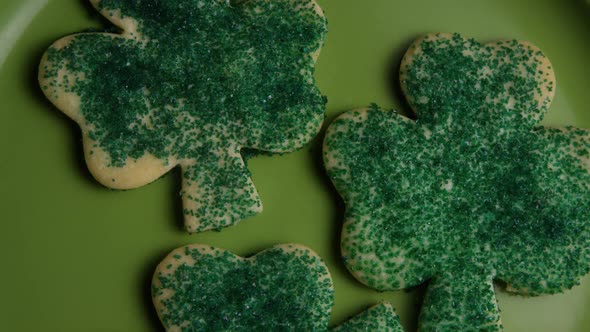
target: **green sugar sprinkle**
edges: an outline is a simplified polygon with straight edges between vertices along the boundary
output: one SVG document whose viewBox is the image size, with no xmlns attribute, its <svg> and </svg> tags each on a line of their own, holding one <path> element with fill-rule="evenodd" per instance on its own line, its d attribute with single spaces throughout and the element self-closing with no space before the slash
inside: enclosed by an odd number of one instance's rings
<svg viewBox="0 0 590 332">
<path fill-rule="evenodd" d="M 43 90 L 54 101 L 64 92 L 77 94 L 81 101 L 80 112 L 87 135 L 110 157 L 109 167 L 124 167 L 128 158 L 137 159 L 149 153 L 162 160 L 165 166 L 171 159 L 183 163 L 186 185 L 196 184 L 204 193 L 185 193 L 200 209 L 184 209 L 185 215 L 201 220 L 191 231 L 217 229 L 234 223 L 251 214 L 260 204 L 254 188 L 248 181 L 249 174 L 240 157 L 240 149 L 247 148 L 277 153 L 293 151 L 311 140 L 323 122 L 326 101 L 315 85 L 313 52 L 320 49 L 326 30 L 326 20 L 316 12 L 314 1 L 275 1 L 253 0 L 234 5 L 226 0 L 170 0 L 158 1 L 122 0 L 101 0 L 96 6 L 107 17 L 119 16 L 136 23 L 136 33 L 127 32 L 127 39 L 117 35 L 91 33 L 74 35 L 66 47 L 49 49 L 43 68 L 45 72 Z"/>
<path fill-rule="evenodd" d="M 500 46 L 484 45 L 457 35 L 450 36 L 436 35 L 423 39 L 415 49 L 419 49 L 401 70 L 402 83 L 409 101 L 417 112 L 417 121 L 411 121 L 392 111 L 384 111 L 374 105 L 365 111 L 353 111 L 336 120 L 328 130 L 324 152 L 328 173 L 346 202 L 346 220 L 343 231 L 342 248 L 347 266 L 363 283 L 379 290 L 408 288 L 431 279 L 420 318 L 420 331 L 501 330 L 493 287 L 493 279 L 507 282 L 509 291 L 527 295 L 555 293 L 575 286 L 590 269 L 590 175 L 581 158 L 588 158 L 590 151 L 590 131 L 575 128 L 553 129 L 536 126 L 551 101 L 543 92 L 553 89 L 550 67 L 543 67 L 544 55 L 532 47 L 513 41 L 503 42 Z"/>
<path fill-rule="evenodd" d="M 326 331 L 333 302 L 333 290 L 331 280 L 325 264 L 316 256 L 304 249 L 296 249 L 293 253 L 277 246 L 265 251 L 246 261 L 225 251 L 214 249 L 211 253 L 187 248 L 184 254 L 195 261 L 194 265 L 182 264 L 172 274 L 160 272 L 157 278 L 160 284 L 154 283 L 153 294 L 155 302 L 161 302 L 164 306 L 159 314 L 165 328 L 180 327 L 180 331 Z M 171 291 L 173 295 L 162 299 L 161 295 Z"/>
</svg>

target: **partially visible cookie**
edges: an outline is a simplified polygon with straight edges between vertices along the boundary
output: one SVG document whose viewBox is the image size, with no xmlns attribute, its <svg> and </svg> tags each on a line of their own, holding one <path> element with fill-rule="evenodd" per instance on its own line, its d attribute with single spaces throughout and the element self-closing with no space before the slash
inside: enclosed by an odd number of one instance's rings
<svg viewBox="0 0 590 332">
<path fill-rule="evenodd" d="M 362 283 L 379 290 L 402 289 L 429 282 L 419 321 L 419 331 L 502 330 L 500 315 L 494 292 L 494 280 L 504 281 L 509 291 L 524 295 L 552 294 L 574 287 L 590 269 L 590 130 L 573 128 L 553 129 L 537 125 L 551 104 L 555 89 L 555 76 L 549 60 L 539 49 L 527 42 L 505 41 L 483 44 L 459 34 L 427 34 L 413 43 L 402 61 L 400 75 L 402 88 L 416 116 L 414 120 L 376 106 L 347 112 L 334 121 L 327 130 L 324 146 L 324 160 L 328 174 L 345 201 L 346 211 L 342 234 L 341 250 L 348 269 Z"/>
<path fill-rule="evenodd" d="M 403 328 L 396 313 L 391 304 L 387 303 L 381 303 L 368 309 L 357 316 L 352 318 L 332 331 L 337 332 L 403 332 Z"/>
<path fill-rule="evenodd" d="M 224 250 L 202 245 L 193 245 L 174 250 L 159 264 L 154 275 L 152 290 L 154 304 L 161 320 L 167 331 L 276 331 L 280 330 L 303 331 L 321 331 L 326 329 L 333 303 L 333 286 L 328 269 L 318 256 L 310 250 L 299 245 L 278 245 L 249 258 L 242 258 Z"/>
<path fill-rule="evenodd" d="M 302 245 L 286 244 L 272 247 L 249 258 L 243 258 L 221 249 L 203 245 L 191 245 L 174 250 L 157 266 L 152 283 L 153 303 L 164 326 L 168 332 L 203 331 L 327 331 L 333 300 L 334 289 L 328 269 L 318 255 Z M 375 331 L 374 327 L 384 328 L 383 331 L 395 331 L 399 323 L 390 305 L 382 304 L 372 308 L 340 327 L 337 331 Z"/>
<path fill-rule="evenodd" d="M 71 35 L 57 41 L 47 50 L 40 64 L 39 83 L 47 98 L 58 108 L 78 123 L 82 131 L 85 157 L 89 170 L 100 183 L 113 189 L 132 189 L 152 182 L 178 165 L 182 168 L 182 197 L 187 231 L 196 232 L 228 226 L 263 210 L 260 200 L 240 151 L 247 148 L 274 153 L 286 153 L 300 148 L 316 135 L 324 119 L 325 99 L 317 88 L 313 77 L 314 65 L 326 33 L 326 20 L 315 0 L 254 0 L 231 2 L 227 0 L 169 0 L 155 1 L 89 0 L 100 13 L 121 29 L 120 33 L 86 33 Z"/>
</svg>

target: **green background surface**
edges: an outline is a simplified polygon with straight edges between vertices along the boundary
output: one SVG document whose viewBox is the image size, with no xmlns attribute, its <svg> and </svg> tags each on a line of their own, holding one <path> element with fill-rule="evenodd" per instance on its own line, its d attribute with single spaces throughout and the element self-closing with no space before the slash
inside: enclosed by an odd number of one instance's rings
<svg viewBox="0 0 590 332">
<path fill-rule="evenodd" d="M 36 85 L 36 68 L 42 52 L 59 37 L 86 29 L 104 27 L 104 23 L 84 0 L 0 0 L 0 231 L 0 331 L 161 331 L 149 294 L 149 283 L 156 264 L 172 249 L 190 243 L 205 243 L 225 248 L 241 255 L 253 254 L 276 243 L 296 242 L 309 246 L 324 258 L 333 276 L 336 296 L 331 324 L 337 324 L 368 306 L 382 300 L 392 301 L 407 331 L 414 331 L 424 287 L 405 291 L 378 293 L 363 286 L 349 275 L 339 259 L 339 237 L 343 207 L 322 169 L 320 145 L 323 134 L 302 150 L 285 156 L 255 158 L 248 163 L 264 204 L 264 212 L 220 233 L 186 234 L 182 226 L 179 196 L 179 174 L 176 170 L 150 185 L 131 191 L 112 191 L 102 187 L 90 176 L 83 162 L 79 130 L 75 124 L 45 101 Z M 423 33 L 437 31 L 460 32 L 483 41 L 505 38 L 516 38 L 533 41 L 552 59 L 558 81 L 557 95 L 544 124 L 590 127 L 590 9 L 586 0 L 428 0 L 319 0 L 329 20 L 330 31 L 318 63 L 316 74 L 319 86 L 329 99 L 327 123 L 341 112 L 375 102 L 385 107 L 407 110 L 397 84 L 397 67 L 404 51 L 412 39 Z M 525 298 L 497 292 L 506 331 L 590 331 L 590 280 L 587 276 L 579 287 L 560 295 Z"/>
</svg>

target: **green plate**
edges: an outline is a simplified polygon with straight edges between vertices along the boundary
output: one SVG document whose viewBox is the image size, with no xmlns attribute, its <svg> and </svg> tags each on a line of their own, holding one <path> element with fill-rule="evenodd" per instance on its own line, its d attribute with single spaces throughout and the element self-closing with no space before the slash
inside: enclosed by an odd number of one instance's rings
<svg viewBox="0 0 590 332">
<path fill-rule="evenodd" d="M 188 235 L 183 231 L 179 196 L 179 174 L 177 170 L 148 186 L 130 191 L 111 191 L 100 186 L 89 174 L 84 165 L 78 127 L 43 99 L 36 83 L 36 68 L 43 50 L 59 37 L 90 28 L 102 28 L 104 23 L 84 0 L 1 0 L 0 5 L 0 172 L 0 261 L 3 265 L 0 275 L 0 329 L 6 331 L 158 331 L 162 329 L 151 305 L 149 283 L 157 262 L 173 248 L 191 243 L 205 243 L 225 248 L 243 256 L 255 253 L 276 243 L 297 242 L 311 247 L 325 259 L 333 276 L 336 291 L 332 325 L 374 303 L 387 299 L 395 305 L 407 330 L 414 331 L 424 288 L 395 292 L 379 293 L 363 286 L 349 275 L 339 259 L 339 238 L 343 206 L 322 169 L 320 150 L 322 135 L 302 150 L 285 156 L 254 158 L 249 165 L 265 207 L 264 213 L 221 232 Z M 317 66 L 318 85 L 329 98 L 328 117 L 332 119 L 341 112 L 373 102 L 402 110 L 406 107 L 394 81 L 401 56 L 411 40 L 420 34 L 433 31 L 460 32 L 483 41 L 501 38 L 517 38 L 531 41 L 539 46 L 552 60 L 558 80 L 557 96 L 544 123 L 554 125 L 574 125 L 590 128 L 590 7 L 586 0 L 456 0 L 450 1 L 428 0 L 322 0 L 321 4 L 329 20 L 329 35 Z M 585 278 L 582 285 L 560 295 L 525 298 L 497 292 L 506 331 L 590 331 L 590 278 Z"/>
</svg>

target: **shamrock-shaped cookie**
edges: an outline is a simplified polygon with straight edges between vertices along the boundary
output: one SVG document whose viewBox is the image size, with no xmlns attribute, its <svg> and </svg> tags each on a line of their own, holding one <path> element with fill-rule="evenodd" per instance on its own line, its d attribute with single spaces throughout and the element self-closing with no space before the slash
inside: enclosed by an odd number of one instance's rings
<svg viewBox="0 0 590 332">
<path fill-rule="evenodd" d="M 315 0 L 254 0 L 231 2 L 227 0 L 90 0 L 98 11 L 121 29 L 121 33 L 87 33 L 68 36 L 54 43 L 46 52 L 40 66 L 39 79 L 42 89 L 51 102 L 80 125 L 83 135 L 85 157 L 90 171 L 99 182 L 111 188 L 130 189 L 150 183 L 177 165 L 181 165 L 183 184 L 182 194 L 186 227 L 191 232 L 223 228 L 262 210 L 262 205 L 241 155 L 241 149 L 246 148 L 275 153 L 286 153 L 300 148 L 314 137 L 320 128 L 324 118 L 325 100 L 315 85 L 313 76 L 314 64 L 326 32 L 326 20 Z"/>
<path fill-rule="evenodd" d="M 333 302 L 333 285 L 328 269 L 317 254 L 302 245 L 287 244 L 274 246 L 250 258 L 243 258 L 217 248 L 201 245 L 191 245 L 174 250 L 159 264 L 154 275 L 152 286 L 153 302 L 166 331 L 326 331 Z M 390 304 L 381 304 L 370 309 L 340 327 L 337 331 L 367 331 L 382 327 L 378 331 L 401 331 L 401 327 Z"/>
<path fill-rule="evenodd" d="M 362 283 L 379 290 L 403 289 L 430 281 L 421 312 L 419 327 L 421 331 L 501 330 L 501 325 L 493 284 L 494 279 L 505 282 L 507 291 L 525 295 L 549 294 L 572 288 L 590 269 L 590 131 L 573 128 L 553 129 L 537 125 L 553 99 L 555 80 L 550 63 L 540 50 L 527 42 L 509 41 L 482 44 L 457 34 L 429 34 L 415 41 L 401 63 L 401 81 L 403 90 L 416 115 L 415 122 L 392 111 L 383 111 L 376 106 L 346 113 L 337 119 L 328 130 L 324 146 L 324 161 L 329 175 L 347 205 L 341 247 L 347 267 Z"/>
</svg>

